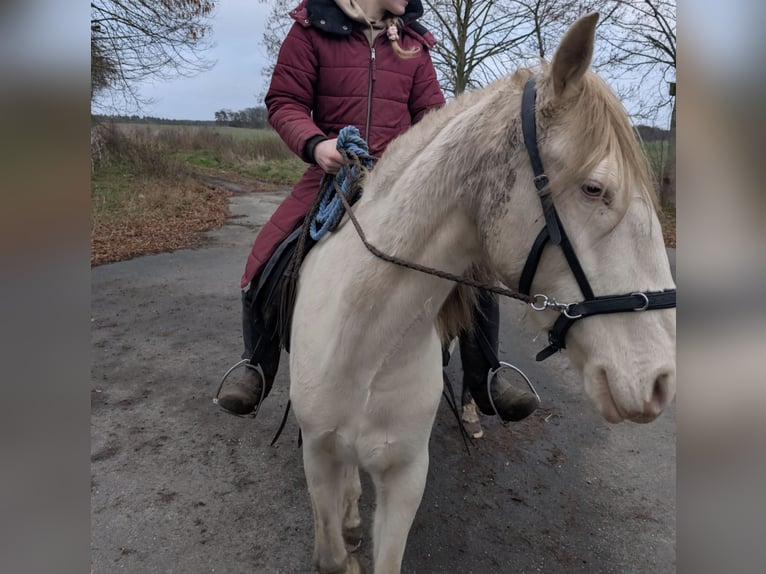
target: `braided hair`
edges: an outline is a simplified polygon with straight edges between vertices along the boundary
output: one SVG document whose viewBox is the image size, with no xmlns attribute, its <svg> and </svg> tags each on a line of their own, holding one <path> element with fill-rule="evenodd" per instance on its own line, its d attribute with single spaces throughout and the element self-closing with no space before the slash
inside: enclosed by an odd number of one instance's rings
<svg viewBox="0 0 766 574">
<path fill-rule="evenodd" d="M 391 42 L 395 54 L 401 58 L 406 59 L 415 57 L 420 52 L 420 47 L 416 46 L 410 49 L 403 49 L 399 43 L 399 32 L 403 29 L 404 25 L 402 19 L 397 16 L 392 16 L 384 20 L 386 34 Z"/>
</svg>

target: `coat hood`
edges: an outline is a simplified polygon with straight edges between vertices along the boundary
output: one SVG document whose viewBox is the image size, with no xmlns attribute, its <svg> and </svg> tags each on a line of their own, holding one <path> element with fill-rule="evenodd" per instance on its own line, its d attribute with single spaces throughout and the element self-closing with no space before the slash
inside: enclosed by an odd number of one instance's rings
<svg viewBox="0 0 766 574">
<path fill-rule="evenodd" d="M 313 26 L 327 33 L 339 35 L 350 35 L 355 25 L 362 24 L 369 21 L 365 16 L 359 5 L 353 0 L 302 0 L 298 6 L 290 12 L 290 16 L 301 25 L 305 27 Z M 404 25 L 404 32 L 419 40 L 427 48 L 432 48 L 436 43 L 432 34 L 421 24 L 417 21 L 423 14 L 423 8 L 421 0 L 410 0 L 404 14 L 401 18 Z"/>
</svg>

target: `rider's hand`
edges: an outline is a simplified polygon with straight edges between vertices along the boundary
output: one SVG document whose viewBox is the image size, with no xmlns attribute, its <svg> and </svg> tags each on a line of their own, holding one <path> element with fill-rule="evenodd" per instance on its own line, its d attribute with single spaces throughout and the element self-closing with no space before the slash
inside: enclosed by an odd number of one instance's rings
<svg viewBox="0 0 766 574">
<path fill-rule="evenodd" d="M 343 158 L 336 148 L 337 142 L 337 137 L 318 143 L 314 149 L 314 160 L 326 173 L 333 174 L 337 173 L 342 165 L 345 163 Z"/>
</svg>

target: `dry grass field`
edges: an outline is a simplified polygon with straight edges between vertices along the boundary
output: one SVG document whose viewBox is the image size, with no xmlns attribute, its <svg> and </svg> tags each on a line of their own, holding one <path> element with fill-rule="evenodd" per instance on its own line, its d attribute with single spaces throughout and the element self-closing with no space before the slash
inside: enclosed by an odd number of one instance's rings
<svg viewBox="0 0 766 574">
<path fill-rule="evenodd" d="M 93 127 L 91 141 L 92 163 L 91 198 L 92 212 L 91 243 L 91 264 L 95 265 L 196 245 L 204 231 L 222 226 L 227 216 L 227 191 L 202 180 L 196 175 L 202 174 L 229 181 L 246 181 L 256 187 L 259 182 L 289 186 L 297 180 L 307 165 L 296 158 L 273 131 L 215 126 L 195 126 L 148 124 L 106 124 Z M 664 165 L 665 145 L 655 142 L 646 145 L 647 155 L 658 182 Z M 666 245 L 676 246 L 675 212 L 660 213 Z"/>
<path fill-rule="evenodd" d="M 198 178 L 198 174 L 214 175 L 220 179 L 236 181 L 243 179 L 288 185 L 296 181 L 306 166 L 296 159 L 273 131 L 207 126 L 182 126 L 113 124 L 96 126 L 92 132 L 91 229 L 91 264 L 95 265 L 128 259 L 139 255 L 162 252 L 192 246 L 199 242 L 201 232 L 221 226 L 226 219 L 228 192 Z"/>
</svg>

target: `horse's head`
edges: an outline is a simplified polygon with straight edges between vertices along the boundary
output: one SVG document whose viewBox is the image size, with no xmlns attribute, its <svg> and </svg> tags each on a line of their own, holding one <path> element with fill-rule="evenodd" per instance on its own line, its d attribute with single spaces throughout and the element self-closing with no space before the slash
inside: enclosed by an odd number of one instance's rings
<svg viewBox="0 0 766 574">
<path fill-rule="evenodd" d="M 530 294 L 542 293 L 561 302 L 574 303 L 610 295 L 626 296 L 618 313 L 602 311 L 569 324 L 563 338 L 573 364 L 584 375 L 585 389 L 607 421 L 649 422 L 657 417 L 675 393 L 675 309 L 668 304 L 667 293 L 659 295 L 667 303 L 655 305 L 654 293 L 674 289 L 646 160 L 623 107 L 604 82 L 589 70 L 598 15 L 592 14 L 579 19 L 565 35 L 550 65 L 545 65 L 536 77 L 537 92 L 531 122 L 536 126 L 540 160 L 549 181 L 542 194 L 548 194 L 586 278 L 585 287 L 574 271 L 562 248 L 549 239 L 531 276 Z M 498 210 L 494 199 L 495 215 L 488 215 L 489 237 L 499 238 L 510 229 L 524 234 L 522 253 L 503 253 L 502 240 L 486 240 L 490 258 L 509 285 L 524 284 L 522 269 L 535 239 L 546 223 L 528 152 L 511 160 L 517 166 L 508 184 L 512 189 L 508 203 Z M 536 314 L 549 330 L 560 315 L 554 310 Z M 514 75 L 515 96 L 532 74 L 525 70 Z M 518 121 L 512 137 L 523 141 Z M 635 312 L 651 300 L 649 310 Z M 579 314 L 579 309 L 572 307 L 569 314 Z"/>
</svg>

